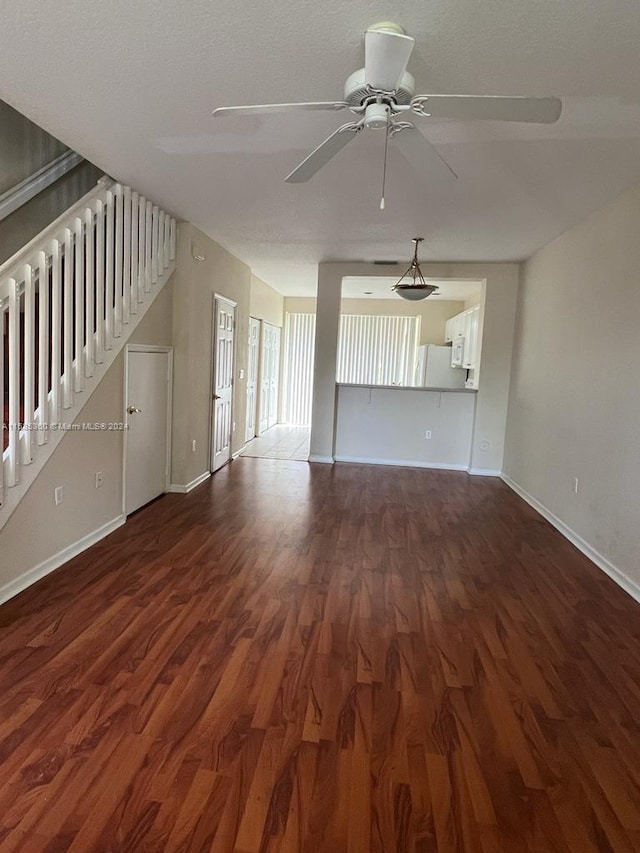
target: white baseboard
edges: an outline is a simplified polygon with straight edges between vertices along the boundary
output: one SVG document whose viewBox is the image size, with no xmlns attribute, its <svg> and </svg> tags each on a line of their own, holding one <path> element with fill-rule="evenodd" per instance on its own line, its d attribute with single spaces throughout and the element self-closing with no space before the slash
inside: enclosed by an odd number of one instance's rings
<svg viewBox="0 0 640 853">
<path fill-rule="evenodd" d="M 442 470 L 467 471 L 469 466 L 463 464 L 459 465 L 444 463 L 431 463 L 419 460 L 410 460 L 388 459 L 335 455 L 335 462 L 357 463 L 362 464 L 391 466 L 402 467 L 411 467 Z"/>
<path fill-rule="evenodd" d="M 232 460 L 239 458 L 245 449 L 246 447 L 246 442 L 245 445 L 239 450 L 232 454 Z"/>
<path fill-rule="evenodd" d="M 62 565 L 101 540 L 121 526 L 126 522 L 126 516 L 122 514 L 54 555 L 0 588 L 0 604 L 12 598 L 58 568 Z"/>
<path fill-rule="evenodd" d="M 206 471 L 187 484 L 170 484 L 168 491 L 171 493 L 177 493 L 184 494 L 188 493 L 207 480 L 211 476 L 211 472 Z"/>
<path fill-rule="evenodd" d="M 599 568 L 612 578 L 623 590 L 640 603 L 640 586 L 606 558 L 597 551 L 585 540 L 578 534 L 570 528 L 559 518 L 503 472 L 501 479 L 515 492 L 541 515 L 579 550 Z"/>
<path fill-rule="evenodd" d="M 313 463 L 332 464 L 334 463 L 334 458 L 330 456 L 326 456 L 314 454 L 310 454 L 308 460 L 308 461 Z"/>
<path fill-rule="evenodd" d="M 501 477 L 501 471 L 497 469 L 468 468 L 468 474 L 476 476 L 484 476 Z"/>
</svg>

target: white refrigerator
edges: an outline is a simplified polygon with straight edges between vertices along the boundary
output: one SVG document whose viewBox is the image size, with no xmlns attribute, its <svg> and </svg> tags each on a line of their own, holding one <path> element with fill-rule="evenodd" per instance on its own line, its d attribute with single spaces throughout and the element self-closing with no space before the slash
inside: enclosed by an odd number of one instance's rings
<svg viewBox="0 0 640 853">
<path fill-rule="evenodd" d="M 447 388 L 465 388 L 466 370 L 451 367 L 451 347 L 428 344 L 417 347 L 415 385 L 422 387 Z"/>
</svg>

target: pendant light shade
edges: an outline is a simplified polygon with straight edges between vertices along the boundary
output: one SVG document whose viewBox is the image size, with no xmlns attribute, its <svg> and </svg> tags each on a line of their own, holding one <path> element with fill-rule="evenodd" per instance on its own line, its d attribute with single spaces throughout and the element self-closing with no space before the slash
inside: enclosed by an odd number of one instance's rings
<svg viewBox="0 0 640 853">
<path fill-rule="evenodd" d="M 392 290 L 403 298 L 412 301 L 422 300 L 438 290 L 436 285 L 426 283 L 420 268 L 417 255 L 419 243 L 423 241 L 423 238 L 413 238 L 414 248 L 414 254 L 410 266 L 393 287 Z"/>
</svg>

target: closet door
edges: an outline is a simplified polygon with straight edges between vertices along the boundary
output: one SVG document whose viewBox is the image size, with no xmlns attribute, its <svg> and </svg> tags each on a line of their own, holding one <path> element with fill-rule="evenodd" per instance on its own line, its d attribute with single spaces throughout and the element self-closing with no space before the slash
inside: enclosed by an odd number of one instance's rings
<svg viewBox="0 0 640 853">
<path fill-rule="evenodd" d="M 260 364 L 260 394 L 259 417 L 259 433 L 262 433 L 277 422 L 279 362 L 280 358 L 280 328 L 262 321 Z"/>
<path fill-rule="evenodd" d="M 248 365 L 247 388 L 247 409 L 246 420 L 245 441 L 251 441 L 257 434 L 257 426 L 259 371 L 260 339 L 260 321 L 250 317 L 249 323 L 248 342 Z"/>
</svg>

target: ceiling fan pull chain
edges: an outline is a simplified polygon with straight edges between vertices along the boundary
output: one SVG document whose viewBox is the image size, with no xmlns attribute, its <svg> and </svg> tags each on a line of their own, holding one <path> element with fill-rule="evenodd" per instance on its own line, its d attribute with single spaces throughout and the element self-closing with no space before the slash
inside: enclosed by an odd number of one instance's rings
<svg viewBox="0 0 640 853">
<path fill-rule="evenodd" d="M 385 131 L 385 140 L 384 157 L 383 168 L 382 191 L 380 205 L 380 210 L 385 210 L 385 195 L 386 175 L 387 161 L 388 143 L 390 127 L 390 110 L 387 113 L 387 125 Z"/>
</svg>

